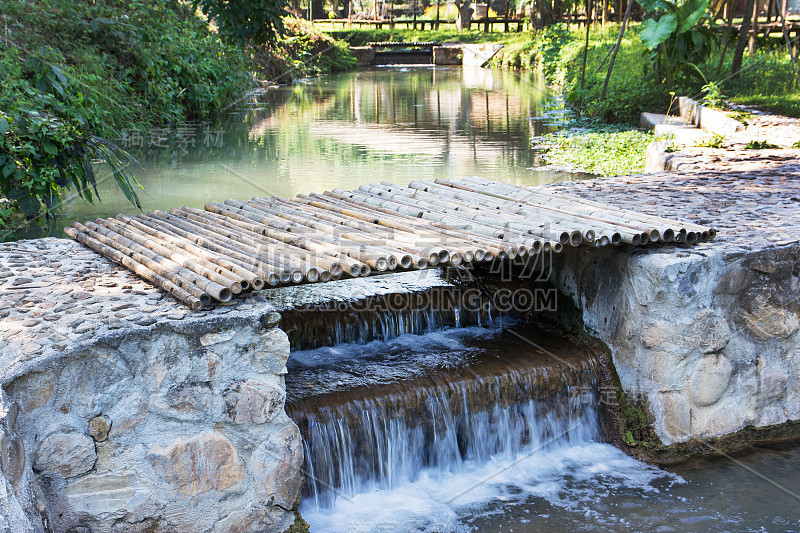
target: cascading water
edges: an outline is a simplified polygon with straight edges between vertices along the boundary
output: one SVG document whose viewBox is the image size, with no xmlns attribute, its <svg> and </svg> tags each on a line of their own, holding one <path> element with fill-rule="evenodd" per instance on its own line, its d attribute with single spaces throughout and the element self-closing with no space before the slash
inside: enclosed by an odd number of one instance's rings
<svg viewBox="0 0 800 533">
<path fill-rule="evenodd" d="M 565 380 L 575 382 L 549 396 L 538 387 L 547 376 L 546 370 L 540 374 L 517 369 L 503 375 L 477 376 L 450 382 L 439 375 L 431 385 L 405 385 L 404 390 L 368 398 L 352 399 L 338 405 L 325 405 L 301 412 L 291 411 L 296 421 L 301 424 L 305 439 L 306 462 L 309 473 L 304 493 L 317 509 L 332 508 L 338 495 L 352 497 L 360 493 L 394 489 L 416 481 L 424 474 L 432 478 L 458 473 L 487 463 L 493 459 L 512 461 L 520 455 L 594 441 L 600 436 L 596 403 L 590 400 L 596 396 L 596 384 L 590 365 L 556 376 L 561 383 Z"/>
<path fill-rule="evenodd" d="M 372 531 L 400 532 L 413 531 L 598 531 L 714 529 L 719 523 L 732 530 L 752 521 L 743 513 L 728 516 L 704 505 L 702 498 L 721 498 L 712 491 L 691 501 L 699 489 L 676 475 L 635 460 L 606 442 L 614 430 L 606 424 L 606 408 L 615 401 L 606 363 L 590 349 L 521 319 L 500 312 L 477 294 L 433 281 L 427 288 L 396 295 L 389 293 L 347 304 L 340 303 L 281 309 L 293 347 L 288 363 L 286 412 L 297 422 L 304 439 L 306 481 L 299 510 L 313 532 Z M 768 512 L 751 523 L 771 524 Z"/>
<path fill-rule="evenodd" d="M 293 349 L 287 365 L 287 413 L 299 426 L 304 437 L 306 478 L 300 510 L 314 532 L 367 531 L 432 531 L 495 530 L 498 517 L 517 507 L 528 513 L 530 502 L 546 502 L 546 509 L 561 508 L 584 517 L 596 494 L 610 491 L 620 484 L 646 494 L 659 491 L 652 483 L 660 478 L 666 487 L 680 480 L 638 462 L 605 442 L 603 393 L 610 389 L 604 362 L 589 349 L 516 318 L 501 314 L 482 298 L 440 286 L 421 294 L 386 295 L 346 305 L 332 304 L 281 312 Z M 524 514 L 513 519 L 516 525 L 532 521 Z"/>
</svg>

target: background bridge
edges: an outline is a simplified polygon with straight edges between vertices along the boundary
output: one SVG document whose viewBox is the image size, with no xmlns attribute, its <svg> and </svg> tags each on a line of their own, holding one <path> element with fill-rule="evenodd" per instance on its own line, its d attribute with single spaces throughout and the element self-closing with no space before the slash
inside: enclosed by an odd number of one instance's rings
<svg viewBox="0 0 800 533">
<path fill-rule="evenodd" d="M 546 253 L 561 253 L 565 247 L 601 248 L 611 246 L 637 246 L 673 242 L 690 244 L 714 238 L 715 228 L 648 215 L 552 191 L 544 187 L 519 187 L 478 178 L 458 180 L 438 180 L 434 183 L 414 182 L 405 187 L 386 183 L 362 186 L 354 191 L 337 190 L 285 199 L 276 197 L 206 204 L 204 210 L 187 207 L 129 217 L 125 215 L 74 224 L 65 230 L 68 235 L 165 290 L 194 309 L 227 301 L 240 292 L 290 284 L 324 282 L 345 277 L 360 277 L 400 270 L 510 260 Z"/>
</svg>

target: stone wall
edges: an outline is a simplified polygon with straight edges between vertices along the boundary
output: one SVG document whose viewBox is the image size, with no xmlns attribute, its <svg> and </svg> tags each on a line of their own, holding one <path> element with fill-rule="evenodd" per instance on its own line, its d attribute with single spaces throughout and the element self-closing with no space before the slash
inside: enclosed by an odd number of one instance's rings
<svg viewBox="0 0 800 533">
<path fill-rule="evenodd" d="M 286 363 L 289 353 L 288 337 L 277 326 L 281 316 L 257 294 L 232 306 L 194 313 L 91 252 L 82 260 L 83 251 L 75 242 L 47 240 L 0 245 L 0 262 L 11 275 L 0 279 L 0 293 L 6 306 L 0 326 L 0 370 L 0 531 L 110 532 L 125 531 L 172 532 L 285 531 L 294 523 L 301 483 L 302 445 L 298 428 L 284 413 Z"/>
<path fill-rule="evenodd" d="M 800 323 L 800 299 L 798 295 L 800 268 L 800 245 L 793 244 L 750 251 L 720 247 L 710 243 L 691 248 L 671 247 L 623 252 L 609 251 L 603 253 L 569 250 L 555 272 L 556 283 L 582 309 L 586 327 L 610 347 L 621 384 L 627 393 L 646 398 L 654 428 L 665 444 L 726 435 L 750 426 L 762 427 L 800 419 L 800 345 L 797 330 Z"/>
<path fill-rule="evenodd" d="M 273 313 L 270 318 L 237 317 L 202 323 L 165 324 L 145 334 L 128 334 L 105 339 L 48 367 L 16 379 L 5 388 L 18 413 L 2 453 L 14 458 L 3 462 L 8 484 L 15 487 L 21 475 L 29 477 L 25 488 L 40 497 L 18 494 L 19 501 L 32 502 L 42 522 L 55 531 L 285 531 L 293 522 L 301 482 L 302 446 L 296 425 L 285 415 L 283 376 L 289 349 L 287 335 L 275 327 L 279 315 Z"/>
</svg>

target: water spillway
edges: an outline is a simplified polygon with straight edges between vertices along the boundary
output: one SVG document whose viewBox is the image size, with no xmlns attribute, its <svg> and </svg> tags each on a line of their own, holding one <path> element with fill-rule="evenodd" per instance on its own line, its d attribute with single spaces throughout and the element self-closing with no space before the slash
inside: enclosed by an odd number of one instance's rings
<svg viewBox="0 0 800 533">
<path fill-rule="evenodd" d="M 300 428 L 304 439 L 306 480 L 303 491 L 302 512 L 315 531 L 362 530 L 456 530 L 464 527 L 464 508 L 479 507 L 504 494 L 507 475 L 520 472 L 517 466 L 531 461 L 550 465 L 549 457 L 600 444 L 606 453 L 615 448 L 604 444 L 606 430 L 600 396 L 609 385 L 602 358 L 588 348 L 492 308 L 490 303 L 476 296 L 466 297 L 452 287 L 436 287 L 423 291 L 358 300 L 350 309 L 341 303 L 304 307 L 302 313 L 285 312 L 282 326 L 288 330 L 293 348 L 287 366 L 287 412 Z M 481 482 L 500 471 L 499 479 Z M 418 509 L 422 498 L 428 510 Z"/>
<path fill-rule="evenodd" d="M 511 461 L 525 454 L 547 451 L 569 445 L 591 442 L 600 438 L 600 422 L 596 406 L 597 382 L 593 360 L 570 366 L 489 365 L 495 368 L 470 368 L 454 375 L 440 374 L 427 379 L 368 391 L 364 390 L 291 407 L 289 413 L 300 425 L 305 439 L 308 474 L 304 495 L 319 509 L 331 508 L 338 495 L 352 497 L 360 493 L 394 489 L 417 481 L 423 476 L 448 476 L 484 465 L 500 458 Z"/>
</svg>

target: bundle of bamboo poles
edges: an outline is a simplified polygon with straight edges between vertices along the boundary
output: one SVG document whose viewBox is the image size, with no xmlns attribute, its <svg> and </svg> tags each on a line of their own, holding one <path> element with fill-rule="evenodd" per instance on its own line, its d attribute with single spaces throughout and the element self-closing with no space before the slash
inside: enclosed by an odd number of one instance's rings
<svg viewBox="0 0 800 533">
<path fill-rule="evenodd" d="M 690 244 L 714 238 L 715 229 L 640 213 L 542 188 L 519 187 L 479 178 L 438 180 L 434 183 L 412 182 L 407 188 L 389 183 L 364 185 L 353 191 L 338 190 L 286 199 L 256 197 L 246 202 L 234 200 L 206 204 L 203 210 L 189 207 L 71 224 L 65 233 L 151 282 L 194 309 L 229 300 L 245 291 L 290 284 L 322 282 L 348 277 L 360 277 L 402 269 L 417 269 L 500 260 L 513 260 L 543 253 L 560 253 L 566 247 L 598 247 L 672 242 Z"/>
</svg>

